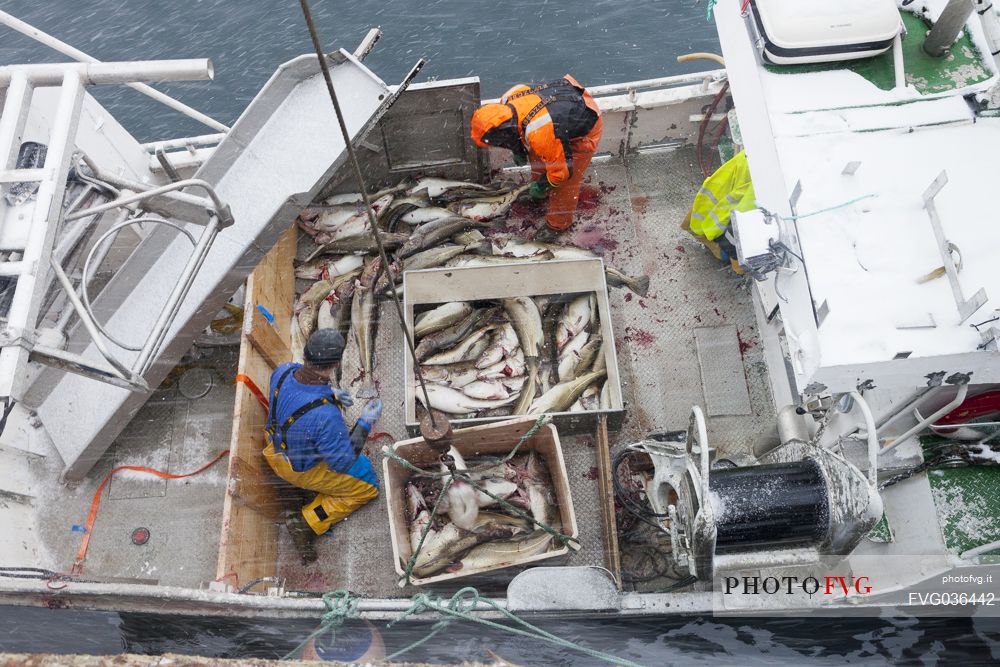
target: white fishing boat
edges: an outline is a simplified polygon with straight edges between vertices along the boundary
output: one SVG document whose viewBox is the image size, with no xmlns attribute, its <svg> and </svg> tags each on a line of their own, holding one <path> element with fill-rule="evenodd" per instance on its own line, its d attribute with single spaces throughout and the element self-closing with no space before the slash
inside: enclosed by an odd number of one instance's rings
<svg viewBox="0 0 1000 667">
<path fill-rule="evenodd" d="M 472 614 L 649 616 L 693 612 L 864 611 L 934 608 L 941 595 L 964 591 L 967 612 L 990 613 L 972 576 L 992 576 L 1000 539 L 999 450 L 992 442 L 1000 412 L 1000 280 L 994 266 L 1000 231 L 992 219 L 989 171 L 1000 144 L 996 94 L 1000 30 L 993 10 L 966 15 L 943 0 L 828 3 L 720 0 L 714 6 L 725 69 L 589 88 L 604 113 L 604 133 L 567 243 L 592 249 L 624 274 L 650 276 L 648 295 L 612 289 L 606 301 L 620 395 L 615 409 L 557 421 L 579 547 L 532 567 L 494 570 L 486 578 L 439 580 L 431 590 L 445 597 L 470 584 L 480 589 Z M 357 190 L 316 55 L 302 55 L 281 66 L 230 128 L 148 88 L 147 83 L 212 78 L 208 60 L 101 63 L 4 13 L 4 27 L 31 35 L 78 62 L 0 66 L 0 295 L 0 397 L 6 399 L 0 445 L 0 603 L 183 614 L 316 618 L 328 609 L 323 593 L 346 589 L 364 618 L 399 619 L 423 589 L 400 579 L 384 494 L 317 541 L 318 561 L 305 567 L 272 509 L 276 479 L 260 456 L 265 414 L 243 376 L 262 387 L 289 341 L 294 294 L 295 218 L 310 203 Z M 478 78 L 411 83 L 422 62 L 397 86 L 385 83 L 363 63 L 378 34 L 374 30 L 356 50 L 334 50 L 326 61 L 370 191 L 419 175 L 483 182 L 526 177 L 503 155 L 478 150 L 469 138 L 469 118 L 481 101 Z M 734 215 L 728 231 L 746 276 L 737 276 L 680 227 L 705 176 L 742 148 L 747 153 L 757 207 Z M 211 134 L 139 143 L 89 91 L 99 85 L 129 85 L 213 128 Z M 383 302 L 375 347 L 377 385 L 386 409 L 378 428 L 400 441 L 411 427 L 402 340 L 391 301 Z M 516 208 L 502 224 L 515 233 L 537 223 L 537 214 Z M 361 364 L 349 346 L 343 372 L 348 382 Z M 795 582 L 777 594 L 761 581 Z M 945 576 L 969 578 L 958 589 Z"/>
</svg>

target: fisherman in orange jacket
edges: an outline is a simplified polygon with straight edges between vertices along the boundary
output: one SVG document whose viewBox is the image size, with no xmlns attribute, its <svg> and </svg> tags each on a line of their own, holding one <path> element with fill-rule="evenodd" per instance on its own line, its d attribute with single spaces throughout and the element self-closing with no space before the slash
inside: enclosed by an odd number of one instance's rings
<svg viewBox="0 0 1000 667">
<path fill-rule="evenodd" d="M 533 182 L 527 193 L 535 200 L 548 199 L 546 225 L 534 236 L 537 241 L 550 241 L 571 227 L 579 196 L 582 179 L 596 150 L 602 131 L 601 113 L 595 100 L 572 76 L 566 75 L 561 79 L 532 87 L 523 84 L 514 86 L 501 97 L 498 103 L 484 104 L 473 114 L 471 125 L 471 138 L 479 147 L 497 147 L 511 150 L 516 164 L 523 165 L 530 162 Z"/>
</svg>

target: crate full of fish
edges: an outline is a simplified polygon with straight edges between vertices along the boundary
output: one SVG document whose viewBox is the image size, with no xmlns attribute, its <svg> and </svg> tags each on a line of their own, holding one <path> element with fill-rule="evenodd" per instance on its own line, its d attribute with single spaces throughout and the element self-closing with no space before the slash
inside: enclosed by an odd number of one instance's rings
<svg viewBox="0 0 1000 667">
<path fill-rule="evenodd" d="M 460 267 L 404 272 L 403 288 L 405 317 L 415 339 L 417 367 L 408 353 L 404 362 L 406 426 L 414 434 L 427 407 L 447 414 L 455 426 L 479 424 L 524 415 L 550 414 L 564 431 L 591 427 L 597 414 L 607 414 L 610 428 L 618 428 L 623 416 L 622 395 L 603 264 L 599 258 L 510 265 Z M 422 377 L 428 396 L 418 382 Z"/>
<path fill-rule="evenodd" d="M 428 475 L 418 473 L 388 455 L 383 457 L 383 469 L 395 570 L 405 585 L 407 568 L 415 551 L 409 583 L 423 585 L 438 583 L 512 567 L 524 567 L 566 556 L 575 545 L 578 531 L 568 478 L 557 431 L 550 423 L 526 440 L 509 461 L 505 460 L 536 420 L 525 418 L 453 431 L 450 454 L 456 469 L 463 471 L 486 493 L 461 482 L 453 482 L 439 502 L 445 479 L 438 475 L 446 470 L 439 455 L 420 438 L 396 442 L 391 451 Z M 539 523 L 550 528 L 563 538 L 539 528 Z"/>
</svg>

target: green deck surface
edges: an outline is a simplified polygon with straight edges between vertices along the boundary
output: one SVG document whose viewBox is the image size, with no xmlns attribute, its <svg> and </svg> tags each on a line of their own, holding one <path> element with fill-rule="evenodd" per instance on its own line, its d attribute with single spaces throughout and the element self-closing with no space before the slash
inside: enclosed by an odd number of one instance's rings
<svg viewBox="0 0 1000 667">
<path fill-rule="evenodd" d="M 929 26 L 924 20 L 910 12 L 900 12 L 907 32 L 903 42 L 903 56 L 907 83 L 914 86 L 922 94 L 945 92 L 975 84 L 987 79 L 992 75 L 968 35 L 965 32 L 944 58 L 934 58 L 923 52 L 922 45 Z M 790 74 L 848 69 L 862 76 L 881 89 L 890 90 L 895 87 L 893 55 L 891 50 L 875 57 L 838 63 L 823 63 L 787 66 L 766 65 L 767 71 Z"/>
<path fill-rule="evenodd" d="M 1000 466 L 978 465 L 969 467 L 933 469 L 927 473 L 935 506 L 947 549 L 954 553 L 959 553 L 987 543 L 1000 540 L 1000 472 Z M 926 453 L 929 446 L 942 442 L 942 438 L 926 437 L 921 439 Z"/>
</svg>

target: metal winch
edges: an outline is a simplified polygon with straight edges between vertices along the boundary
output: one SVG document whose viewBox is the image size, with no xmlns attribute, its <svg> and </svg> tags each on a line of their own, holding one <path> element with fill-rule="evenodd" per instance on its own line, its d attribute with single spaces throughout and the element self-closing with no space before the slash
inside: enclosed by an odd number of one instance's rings
<svg viewBox="0 0 1000 667">
<path fill-rule="evenodd" d="M 669 442 L 649 439 L 630 446 L 651 456 L 655 473 L 647 485 L 646 494 L 655 514 L 667 518 L 674 560 L 700 580 L 710 580 L 721 571 L 754 567 L 802 565 L 819 561 L 821 556 L 849 554 L 882 515 L 882 501 L 876 489 L 859 469 L 832 451 L 792 438 L 767 454 L 760 465 L 719 468 L 712 469 L 704 416 L 699 406 L 693 407 L 688 432 Z"/>
</svg>

